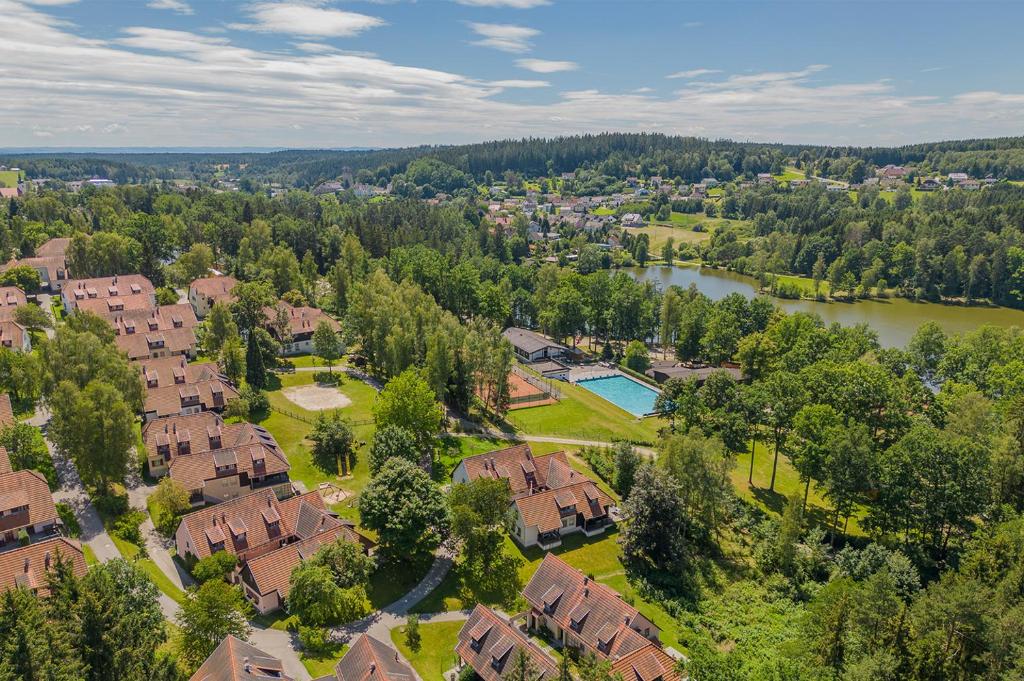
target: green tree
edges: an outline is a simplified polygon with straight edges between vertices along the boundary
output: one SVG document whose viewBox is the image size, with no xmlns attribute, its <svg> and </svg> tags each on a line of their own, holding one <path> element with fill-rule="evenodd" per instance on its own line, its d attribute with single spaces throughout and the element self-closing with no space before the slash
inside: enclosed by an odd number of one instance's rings
<svg viewBox="0 0 1024 681">
<path fill-rule="evenodd" d="M 325 413 L 321 412 L 317 418 L 312 433 L 308 436 L 314 443 L 312 453 L 314 463 L 324 471 L 337 476 L 340 462 L 342 476 L 346 476 L 352 464 L 354 436 L 351 426 L 345 418 L 338 412 Z"/>
<path fill-rule="evenodd" d="M 340 339 L 330 323 L 325 320 L 321 320 L 315 329 L 312 341 L 313 343 L 314 354 L 326 362 L 329 368 L 329 372 L 333 373 L 333 362 L 340 358 L 344 350 Z"/>
<path fill-rule="evenodd" d="M 352 621 L 362 616 L 367 612 L 365 591 L 361 585 L 344 589 L 336 583 L 332 572 L 327 566 L 311 561 L 304 561 L 295 567 L 290 577 L 290 588 L 287 600 L 288 612 L 298 617 L 301 623 L 307 626 L 322 627 Z"/>
<path fill-rule="evenodd" d="M 837 674 L 842 671 L 848 654 L 849 638 L 853 623 L 853 614 L 856 601 L 856 587 L 853 581 L 848 578 L 839 578 L 831 581 L 819 591 L 809 605 L 802 621 L 801 639 L 809 656 L 818 664 L 831 669 Z"/>
<path fill-rule="evenodd" d="M 246 348 L 243 348 L 240 338 L 236 335 L 227 338 L 221 345 L 218 360 L 218 365 L 226 377 L 237 386 L 246 372 Z"/>
<path fill-rule="evenodd" d="M 662 440 L 659 447 L 658 465 L 673 478 L 688 520 L 680 529 L 690 541 L 698 541 L 720 531 L 727 517 L 727 509 L 732 497 L 732 488 L 729 475 L 732 465 L 722 441 L 716 437 L 707 437 L 695 427 L 687 432 L 670 435 Z"/>
<path fill-rule="evenodd" d="M 13 315 L 14 321 L 28 329 L 37 331 L 52 328 L 52 321 L 48 313 L 36 304 L 29 303 L 25 305 L 21 305 L 15 308 Z"/>
<path fill-rule="evenodd" d="M 169 477 L 163 477 L 149 498 L 150 511 L 155 528 L 166 536 L 171 536 L 176 530 L 180 517 L 191 510 L 190 495 L 188 490 L 179 482 Z"/>
<path fill-rule="evenodd" d="M 364 552 L 361 544 L 342 538 L 333 542 L 323 545 L 313 557 L 312 562 L 328 568 L 331 572 L 335 582 L 342 589 L 360 586 L 366 588 L 369 584 L 370 577 L 375 565 L 373 559 Z"/>
<path fill-rule="evenodd" d="M 213 355 L 220 351 L 223 345 L 228 339 L 238 336 L 238 326 L 235 322 L 228 304 L 223 301 L 217 301 L 213 305 L 202 324 L 202 344 L 203 350 L 206 354 Z"/>
<path fill-rule="evenodd" d="M 662 572 L 666 574 L 674 574 L 683 564 L 687 551 L 685 535 L 689 520 L 678 485 L 669 474 L 650 465 L 643 465 L 637 472 L 633 489 L 623 505 L 623 513 L 631 520 L 620 533 L 620 540 L 624 562 L 648 573 Z"/>
<path fill-rule="evenodd" d="M 411 614 L 407 616 L 406 624 L 404 628 L 404 638 L 406 646 L 415 653 L 418 653 L 421 647 L 422 641 L 419 629 L 419 615 Z"/>
<path fill-rule="evenodd" d="M 650 362 L 646 346 L 642 341 L 634 340 L 627 345 L 624 354 L 624 365 L 635 372 L 642 373 L 650 367 Z"/>
<path fill-rule="evenodd" d="M 627 442 L 618 442 L 613 445 L 614 465 L 614 474 L 612 485 L 616 492 L 624 499 L 628 498 L 635 482 L 636 474 L 643 461 L 636 448 Z"/>
<path fill-rule="evenodd" d="M 386 425 L 375 430 L 368 460 L 371 475 L 374 477 L 387 460 L 391 458 L 400 458 L 415 464 L 419 463 L 421 459 L 418 445 L 415 436 L 402 426 Z"/>
<path fill-rule="evenodd" d="M 407 461 L 393 458 L 387 461 L 359 496 L 359 510 L 363 525 L 378 533 L 381 554 L 391 560 L 432 551 L 449 535 L 450 521 L 445 497 L 422 469 Z"/>
<path fill-rule="evenodd" d="M 510 491 L 506 481 L 479 478 L 468 483 L 457 484 L 452 487 L 449 497 L 452 535 L 460 541 L 466 562 L 471 565 L 478 575 L 487 575 L 501 553 L 505 534 L 505 523 L 511 501 Z"/>
<path fill-rule="evenodd" d="M 56 489 L 58 482 L 55 466 L 44 439 L 39 429 L 24 422 L 17 422 L 0 430 L 0 446 L 6 449 L 11 466 L 14 471 L 23 470 L 32 470 L 42 473 L 46 478 L 51 489 Z"/>
<path fill-rule="evenodd" d="M 266 387 L 267 379 L 267 372 L 265 363 L 263 350 L 260 346 L 258 339 L 258 332 L 263 329 L 255 329 L 248 335 L 245 359 L 245 369 L 246 383 L 256 390 L 261 390 Z"/>
<path fill-rule="evenodd" d="M 238 557 L 226 551 L 218 551 L 208 556 L 200 559 L 192 569 L 191 574 L 200 584 L 212 580 L 226 581 L 238 564 Z"/>
<path fill-rule="evenodd" d="M 826 433 L 826 447 L 829 452 L 824 465 L 824 495 L 833 505 L 835 515 L 834 526 L 838 530 L 838 520 L 841 516 L 847 522 L 857 502 L 867 490 L 874 466 L 874 456 L 873 445 L 867 429 L 864 425 L 854 423 L 847 426 L 835 426 Z"/>
<path fill-rule="evenodd" d="M 793 445 L 790 450 L 791 461 L 805 485 L 802 508 L 805 513 L 811 480 L 821 480 L 824 475 L 825 465 L 829 455 L 828 446 L 828 439 L 830 432 L 841 424 L 840 416 L 830 405 L 814 404 L 803 407 L 796 413 L 793 423 Z"/>
<path fill-rule="evenodd" d="M 377 396 L 373 406 L 375 424 L 378 429 L 388 426 L 396 426 L 404 429 L 413 435 L 421 455 L 432 452 L 435 440 L 442 424 L 443 414 L 441 406 L 437 401 L 434 393 L 420 371 L 409 368 L 389 381 Z"/>
<path fill-rule="evenodd" d="M 232 635 L 242 640 L 248 640 L 250 629 L 247 617 L 250 609 L 239 588 L 220 580 L 212 579 L 196 587 L 189 589 L 176 619 L 181 631 L 181 654 L 191 665 L 197 666 L 208 657 L 226 636 Z"/>
</svg>

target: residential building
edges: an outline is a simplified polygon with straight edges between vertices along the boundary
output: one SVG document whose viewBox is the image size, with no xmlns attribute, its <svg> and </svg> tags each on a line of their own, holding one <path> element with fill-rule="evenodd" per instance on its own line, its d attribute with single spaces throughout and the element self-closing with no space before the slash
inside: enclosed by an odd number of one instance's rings
<svg viewBox="0 0 1024 681">
<path fill-rule="evenodd" d="M 141 433 L 147 456 L 149 474 L 154 477 L 161 477 L 169 472 L 170 463 L 178 456 L 200 454 L 220 449 L 240 447 L 247 445 L 264 445 L 281 453 L 279 445 L 271 434 L 261 426 L 245 422 L 241 423 L 226 424 L 216 412 L 204 411 L 195 414 L 170 416 L 151 420 L 143 424 Z"/>
<path fill-rule="evenodd" d="M 526 616 L 528 628 L 545 631 L 562 645 L 611 661 L 613 671 L 621 672 L 625 681 L 678 681 L 680 676 L 674 659 L 660 647 L 658 627 L 609 587 L 593 580 L 553 554 L 547 554 L 522 592 L 530 608 Z"/>
<path fill-rule="evenodd" d="M 367 634 L 361 634 L 341 660 L 336 665 L 334 675 L 323 677 L 316 681 L 413 681 L 420 678 L 408 663 L 395 648 Z"/>
<path fill-rule="evenodd" d="M 621 219 L 621 225 L 624 227 L 642 227 L 646 224 L 641 215 L 636 213 L 625 213 Z"/>
<path fill-rule="evenodd" d="M 116 334 L 115 342 L 119 349 L 125 352 L 131 360 L 150 359 L 182 355 L 188 358 L 195 358 L 197 342 L 195 332 L 198 321 L 192 307 L 187 304 L 176 304 L 144 309 L 118 311 L 102 314 L 113 326 Z M 86 304 L 98 301 L 83 301 L 82 306 Z"/>
<path fill-rule="evenodd" d="M 16 546 L 19 542 L 19 534 L 23 532 L 33 541 L 56 534 L 59 528 L 59 517 L 45 477 L 39 472 L 28 470 L 13 471 L 7 451 L 0 446 L 0 552 L 6 547 Z"/>
<path fill-rule="evenodd" d="M 0 346 L 14 350 L 28 353 L 31 349 L 31 338 L 27 329 L 13 320 L 7 320 L 5 321 L 0 321 Z"/>
<path fill-rule="evenodd" d="M 558 667 L 554 660 L 534 643 L 525 633 L 489 608 L 478 604 L 472 612 L 459 633 L 456 648 L 460 669 L 468 665 L 485 681 L 501 681 L 511 677 L 506 675 L 520 651 L 526 654 L 536 672 L 536 676 L 529 681 L 551 681 L 558 678 Z"/>
<path fill-rule="evenodd" d="M 512 506 L 512 527 L 509 534 L 524 547 L 537 546 L 545 550 L 559 546 L 565 535 L 580 532 L 589 537 L 602 533 L 614 523 L 609 513 L 614 501 L 592 481 L 585 478 L 577 483 L 541 491 L 514 499 Z"/>
<path fill-rule="evenodd" d="M 74 540 L 58 536 L 7 551 L 0 552 L 0 592 L 19 587 L 25 588 L 37 595 L 44 596 L 49 594 L 47 575 L 58 559 L 68 562 L 74 575 L 79 578 L 85 575 L 87 568 L 81 544 Z"/>
<path fill-rule="evenodd" d="M 130 274 L 86 279 L 68 280 L 61 289 L 62 302 L 65 312 L 69 313 L 78 308 L 84 301 L 108 301 L 101 303 L 86 303 L 84 308 L 94 312 L 101 312 L 105 309 L 110 312 L 122 311 L 129 309 L 143 309 L 156 307 L 155 289 L 150 281 L 142 275 Z"/>
<path fill-rule="evenodd" d="M 148 421 L 158 417 L 199 413 L 203 411 L 223 411 L 229 401 L 239 396 L 238 392 L 214 363 L 188 364 L 183 356 L 140 360 L 136 362 L 146 386 L 144 405 L 144 420 Z"/>
<path fill-rule="evenodd" d="M 963 172 L 950 172 L 947 177 L 951 182 L 958 183 L 970 179 L 968 174 Z"/>
<path fill-rule="evenodd" d="M 886 178 L 899 178 L 901 179 L 907 176 L 911 171 L 905 167 L 891 164 L 888 164 L 877 170 L 876 174 L 881 177 Z"/>
<path fill-rule="evenodd" d="M 236 447 L 229 447 L 188 455 L 179 455 L 169 462 L 169 476 L 190 492 L 190 500 L 193 505 L 222 503 L 259 489 L 273 486 L 275 493 L 280 489 L 289 494 L 291 490 L 288 474 L 290 467 L 287 459 L 282 452 L 261 444 L 249 444 Z M 189 443 L 178 439 L 178 447 Z"/>
<path fill-rule="evenodd" d="M 928 178 L 923 180 L 918 184 L 917 189 L 920 191 L 935 191 L 943 188 L 944 186 L 938 179 L 932 178 Z"/>
<path fill-rule="evenodd" d="M 15 266 L 26 266 L 31 267 L 39 273 L 43 289 L 53 292 L 59 292 L 69 277 L 65 254 L 70 239 L 51 239 L 36 249 L 35 256 L 12 260 L 0 266 L 0 272 Z"/>
<path fill-rule="evenodd" d="M 13 412 L 12 404 L 8 393 L 0 393 L 0 429 L 13 424 L 16 422 Z"/>
<path fill-rule="evenodd" d="M 20 288 L 13 286 L 2 286 L 0 289 L 0 321 L 6 321 L 13 320 L 14 310 L 18 307 L 27 304 L 27 298 L 24 292 Z"/>
<path fill-rule="evenodd" d="M 508 483 L 513 498 L 528 495 L 534 492 L 555 488 L 586 480 L 586 476 L 572 469 L 568 462 L 565 452 L 561 451 L 535 457 L 528 442 L 518 445 L 463 459 L 453 472 L 452 479 L 453 484 L 467 483 L 480 478 L 503 479 Z"/>
<path fill-rule="evenodd" d="M 221 504 L 204 507 L 183 516 L 175 534 L 176 553 L 185 561 L 200 560 L 219 551 L 226 551 L 238 557 L 242 568 L 247 561 L 272 552 L 288 544 L 308 539 L 322 532 L 334 530 L 340 522 L 334 515 L 327 511 L 319 494 L 315 491 L 281 500 L 272 490 L 266 489 L 252 492 Z"/>
<path fill-rule="evenodd" d="M 247 561 L 240 574 L 239 579 L 246 597 L 251 601 L 258 612 L 265 614 L 284 607 L 290 588 L 290 574 L 303 561 L 315 555 L 321 547 L 341 539 L 358 544 L 367 552 L 373 543 L 358 534 L 349 523 L 336 518 L 332 526 L 309 537 Z"/>
<path fill-rule="evenodd" d="M 756 178 L 757 184 L 762 185 L 767 185 L 774 184 L 775 180 L 771 173 L 758 173 Z"/>
<path fill-rule="evenodd" d="M 536 361 L 542 359 L 562 357 L 569 352 L 568 348 L 547 338 L 536 332 L 527 329 L 515 327 L 509 327 L 503 331 L 503 335 L 510 341 L 518 357 L 526 362 Z"/>
<path fill-rule="evenodd" d="M 71 242 L 71 238 L 63 237 L 58 237 L 50 239 L 34 250 L 37 257 L 65 257 L 68 248 Z"/>
<path fill-rule="evenodd" d="M 235 278 L 228 276 L 215 276 L 195 280 L 190 285 L 188 298 L 197 318 L 202 319 L 207 315 L 214 304 L 220 300 L 229 303 L 235 300 L 231 292 L 238 282 Z"/>
<path fill-rule="evenodd" d="M 276 679 L 280 681 L 294 681 L 294 677 L 286 674 L 282 663 L 279 659 L 269 655 L 254 646 L 229 634 L 190 678 L 190 681 L 261 681 L 267 679 Z"/>
<path fill-rule="evenodd" d="M 335 331 L 340 331 L 340 324 L 320 309 L 305 306 L 295 307 L 281 300 L 275 307 L 265 309 L 267 320 L 267 330 L 281 345 L 281 354 L 285 356 L 311 353 L 313 349 L 312 338 L 316 328 L 322 321 L 326 321 Z"/>
</svg>

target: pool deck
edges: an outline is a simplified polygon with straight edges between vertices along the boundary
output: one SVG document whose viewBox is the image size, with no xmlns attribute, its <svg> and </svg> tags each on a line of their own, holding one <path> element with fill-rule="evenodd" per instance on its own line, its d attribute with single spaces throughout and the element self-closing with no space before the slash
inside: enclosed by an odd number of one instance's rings
<svg viewBox="0 0 1024 681">
<path fill-rule="evenodd" d="M 640 380 L 622 371 L 617 366 L 597 364 L 585 366 L 575 366 L 570 369 L 568 379 L 569 383 L 578 384 L 590 380 L 618 376 L 625 378 L 657 394 L 662 392 L 660 388 Z M 642 419 L 658 415 L 655 412 L 640 414 L 633 412 L 605 396 L 595 392 L 594 394 L 638 419 Z"/>
</svg>

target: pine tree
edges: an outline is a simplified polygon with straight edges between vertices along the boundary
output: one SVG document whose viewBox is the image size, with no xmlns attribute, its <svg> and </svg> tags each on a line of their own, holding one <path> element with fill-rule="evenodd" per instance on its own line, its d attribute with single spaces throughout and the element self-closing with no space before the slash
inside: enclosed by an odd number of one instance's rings
<svg viewBox="0 0 1024 681">
<path fill-rule="evenodd" d="M 266 370 L 263 359 L 262 352 L 254 332 L 250 332 L 247 340 L 246 363 L 246 369 L 245 373 L 247 383 L 255 389 L 262 390 L 266 384 Z"/>
</svg>

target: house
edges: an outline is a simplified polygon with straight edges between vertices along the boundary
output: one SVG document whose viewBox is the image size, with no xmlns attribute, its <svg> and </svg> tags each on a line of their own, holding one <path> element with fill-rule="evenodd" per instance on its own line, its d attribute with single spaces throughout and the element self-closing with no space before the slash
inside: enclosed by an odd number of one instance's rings
<svg viewBox="0 0 1024 681">
<path fill-rule="evenodd" d="M 970 179 L 968 173 L 958 172 L 953 172 L 948 174 L 948 179 L 953 182 L 956 183 L 962 182 Z"/>
<path fill-rule="evenodd" d="M 64 257 L 71 242 L 71 238 L 63 237 L 56 237 L 50 239 L 35 249 L 35 255 L 38 257 Z"/>
<path fill-rule="evenodd" d="M 920 191 L 935 191 L 943 188 L 945 186 L 940 181 L 934 178 L 928 178 L 923 180 L 918 184 L 917 189 Z"/>
<path fill-rule="evenodd" d="M 144 401 L 144 421 L 166 416 L 197 413 L 203 411 L 223 411 L 229 401 L 238 397 L 238 392 L 214 363 L 188 364 L 183 356 L 135 361 L 146 385 L 146 393 Z"/>
<path fill-rule="evenodd" d="M 64 254 L 54 255 L 40 255 L 41 251 L 51 242 L 47 242 L 37 250 L 37 256 L 18 259 L 13 259 L 0 266 L 0 273 L 16 266 L 26 266 L 36 270 L 40 277 L 42 288 L 57 293 L 65 284 L 69 276 L 66 260 Z"/>
<path fill-rule="evenodd" d="M 205 411 L 194 414 L 158 418 L 147 422 L 142 426 L 141 435 L 146 450 L 149 474 L 154 477 L 161 477 L 169 472 L 170 463 L 178 456 L 203 453 L 219 449 L 261 444 L 280 452 L 280 447 L 272 435 L 261 426 L 247 422 L 228 424 L 215 412 Z"/>
<path fill-rule="evenodd" d="M 222 503 L 259 489 L 270 487 L 285 494 L 292 493 L 288 475 L 290 465 L 284 453 L 262 444 L 248 444 L 235 447 L 227 447 L 189 455 L 179 455 L 170 461 L 168 468 L 170 478 L 182 485 L 190 493 L 190 502 L 194 505 Z M 179 440 L 177 445 L 188 445 L 188 441 Z"/>
<path fill-rule="evenodd" d="M 775 183 L 774 177 L 769 173 L 758 173 L 756 179 L 757 184 L 762 185 L 770 185 Z"/>
<path fill-rule="evenodd" d="M 198 319 L 202 319 L 207 315 L 214 304 L 219 301 L 232 302 L 234 298 L 231 292 L 238 283 L 235 278 L 228 276 L 216 276 L 198 279 L 192 282 L 189 289 L 188 299 Z"/>
<path fill-rule="evenodd" d="M 334 675 L 321 678 L 316 681 L 415 681 L 420 678 L 408 663 L 395 648 L 367 634 L 362 634 L 337 664 Z"/>
<path fill-rule="evenodd" d="M 6 199 L 17 198 L 21 196 L 21 192 L 20 188 L 16 187 L 4 187 L 0 186 L 0 199 Z"/>
<path fill-rule="evenodd" d="M 115 330 L 115 343 L 131 360 L 150 359 L 182 355 L 191 358 L 195 357 L 197 342 L 194 329 L 199 323 L 190 304 L 175 304 L 146 309 L 126 310 L 110 312 L 101 315 L 109 321 Z M 83 301 L 82 306 L 98 301 Z"/>
<path fill-rule="evenodd" d="M 266 329 L 281 345 L 281 354 L 285 356 L 311 353 L 313 349 L 312 338 L 316 328 L 322 321 L 326 321 L 334 331 L 341 331 L 338 322 L 319 309 L 305 306 L 295 307 L 283 301 L 279 301 L 275 307 L 264 309 L 267 319 Z"/>
<path fill-rule="evenodd" d="M 51 536 L 58 532 L 59 524 L 58 514 L 45 477 L 39 472 L 28 470 L 13 471 L 7 450 L 0 446 L 0 549 L 18 543 L 20 535 L 23 531 L 30 541 Z"/>
<path fill-rule="evenodd" d="M 479 478 L 502 479 L 507 482 L 513 498 L 528 495 L 535 491 L 555 488 L 589 479 L 569 466 L 565 452 L 561 451 L 535 457 L 528 442 L 499 450 L 464 458 L 454 470 L 452 476 L 453 484 L 468 483 Z"/>
<path fill-rule="evenodd" d="M 459 658 L 459 669 L 469 665 L 483 681 L 501 681 L 511 677 L 506 675 L 520 651 L 526 654 L 536 672 L 536 676 L 529 681 L 552 681 L 558 678 L 558 667 L 554 660 L 517 627 L 511 624 L 488 607 L 478 604 L 460 630 L 455 650 Z"/>
<path fill-rule="evenodd" d="M 280 660 L 265 653 L 254 646 L 229 634 L 217 647 L 190 678 L 190 681 L 258 681 L 266 679 L 276 679 L 280 681 L 294 681 L 294 677 L 285 673 L 283 664 Z"/>
<path fill-rule="evenodd" d="M 16 420 L 13 413 L 12 404 L 9 395 L 6 393 L 0 393 L 0 429 L 1 429 L 14 424 Z"/>
<path fill-rule="evenodd" d="M 876 171 L 877 175 L 882 178 L 897 178 L 901 179 L 906 177 L 911 172 L 906 167 L 888 164 Z"/>
<path fill-rule="evenodd" d="M 85 301 L 113 301 L 109 303 L 86 303 L 86 309 L 96 312 L 101 312 L 105 306 L 108 311 L 119 311 L 127 309 L 143 309 L 156 307 L 155 289 L 150 281 L 142 275 L 131 274 L 87 279 L 68 280 L 61 289 L 62 304 L 66 313 L 70 313 Z"/>
<path fill-rule="evenodd" d="M 563 645 L 611 661 L 613 671 L 621 673 L 625 681 L 678 681 L 680 677 L 675 660 L 660 647 L 658 627 L 609 587 L 593 580 L 553 554 L 547 554 L 522 592 L 530 608 L 526 615 L 528 629 L 544 630 Z"/>
<path fill-rule="evenodd" d="M 319 184 L 311 190 L 314 196 L 318 196 L 338 193 L 344 190 L 344 186 L 342 182 L 338 181 L 326 181 Z"/>
<path fill-rule="evenodd" d="M 585 478 L 581 481 L 516 498 L 512 504 L 512 517 L 510 535 L 524 547 L 537 546 L 545 550 L 559 546 L 564 535 L 580 532 L 589 537 L 602 533 L 614 523 L 609 512 L 614 501 L 592 481 Z"/>
<path fill-rule="evenodd" d="M 620 220 L 623 227 L 642 227 L 646 224 L 640 214 L 634 213 L 625 213 Z"/>
<path fill-rule="evenodd" d="M 26 353 L 31 350 L 31 339 L 28 330 L 20 324 L 12 320 L 0 321 L 0 346 L 10 349 Z"/>
<path fill-rule="evenodd" d="M 87 570 L 84 554 L 79 542 L 59 536 L 0 553 L 0 592 L 19 587 L 25 588 L 37 595 L 44 596 L 49 594 L 47 575 L 58 559 L 68 562 L 74 575 L 79 578 L 84 576 Z"/>
<path fill-rule="evenodd" d="M 13 286 L 2 286 L 0 289 L 0 321 L 13 320 L 14 310 L 18 307 L 27 304 L 27 298 L 24 292 L 20 288 Z"/>
<path fill-rule="evenodd" d="M 695 379 L 699 385 L 703 384 L 711 374 L 721 371 L 729 373 L 735 381 L 739 381 L 743 378 L 741 370 L 731 367 L 719 367 L 688 365 L 669 361 L 655 361 L 645 374 L 661 384 L 672 378 Z"/>
<path fill-rule="evenodd" d="M 185 561 L 200 560 L 220 551 L 226 551 L 238 557 L 243 569 L 247 561 L 272 552 L 288 544 L 310 538 L 321 532 L 334 530 L 341 521 L 327 511 L 318 492 L 310 492 L 280 501 L 273 490 L 265 489 L 249 493 L 221 504 L 203 507 L 184 516 L 180 522 L 175 534 L 176 553 Z"/>
<path fill-rule="evenodd" d="M 549 340 L 540 334 L 531 330 L 515 327 L 509 327 L 502 332 L 512 345 L 518 357 L 527 362 L 537 361 L 541 359 L 562 357 L 569 352 L 567 347 Z"/>
<path fill-rule="evenodd" d="M 256 610 L 262 614 L 274 611 L 284 606 L 290 590 L 290 577 L 292 572 L 302 561 L 314 556 L 321 547 L 342 539 L 358 544 L 367 552 L 373 543 L 358 534 L 352 526 L 341 520 L 337 520 L 335 525 L 306 539 L 285 545 L 280 548 L 247 561 L 240 573 L 239 578 L 244 594 L 253 604 Z"/>
</svg>

